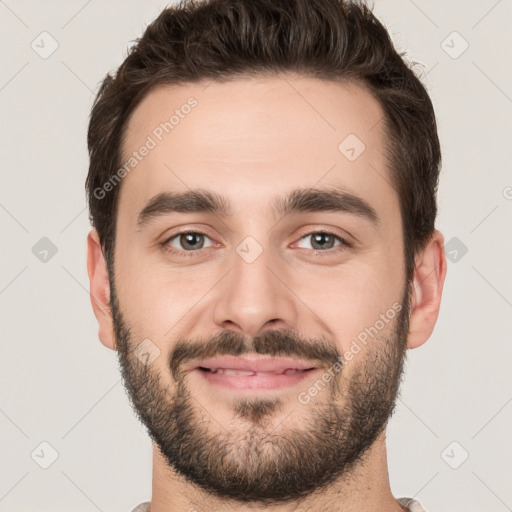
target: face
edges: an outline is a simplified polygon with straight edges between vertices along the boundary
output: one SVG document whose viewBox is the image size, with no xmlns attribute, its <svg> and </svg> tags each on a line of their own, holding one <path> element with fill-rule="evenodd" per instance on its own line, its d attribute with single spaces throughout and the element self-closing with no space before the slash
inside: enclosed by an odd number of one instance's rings
<svg viewBox="0 0 512 512">
<path fill-rule="evenodd" d="M 170 467 L 215 496 L 242 501 L 279 502 L 296 499 L 351 473 L 384 428 L 395 401 L 405 353 L 409 311 L 399 204 L 385 159 L 382 111 L 376 100 L 362 87 L 296 77 L 270 77 L 218 83 L 189 84 L 156 89 L 146 96 L 129 119 L 123 146 L 125 161 L 134 156 L 138 161 L 122 180 L 117 217 L 114 272 L 110 274 L 111 303 L 116 343 L 126 386 L 135 409 Z"/>
</svg>

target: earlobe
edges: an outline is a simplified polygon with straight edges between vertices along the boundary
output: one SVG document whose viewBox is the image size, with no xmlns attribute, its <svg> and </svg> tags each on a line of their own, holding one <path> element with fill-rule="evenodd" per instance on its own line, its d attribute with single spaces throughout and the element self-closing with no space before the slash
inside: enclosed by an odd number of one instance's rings
<svg viewBox="0 0 512 512">
<path fill-rule="evenodd" d="M 103 345 L 113 350 L 116 349 L 113 321 L 110 306 L 110 284 L 105 260 L 97 231 L 94 229 L 89 232 L 87 240 L 87 267 L 90 285 L 90 297 L 93 310 L 99 325 L 99 338 Z"/>
<path fill-rule="evenodd" d="M 417 256 L 416 261 L 413 282 L 411 286 L 411 307 L 407 348 L 417 348 L 427 341 L 432 334 L 439 312 L 443 288 L 447 267 L 444 249 L 444 239 L 442 234 L 436 230 L 424 250 Z"/>
</svg>

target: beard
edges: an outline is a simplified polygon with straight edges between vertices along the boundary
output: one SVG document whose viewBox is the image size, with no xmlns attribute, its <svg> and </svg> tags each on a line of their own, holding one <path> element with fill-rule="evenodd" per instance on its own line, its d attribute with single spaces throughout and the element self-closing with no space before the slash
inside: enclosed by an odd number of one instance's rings
<svg viewBox="0 0 512 512">
<path fill-rule="evenodd" d="M 376 335 L 361 354 L 355 355 L 349 379 L 346 375 L 344 360 L 333 343 L 323 339 L 306 339 L 294 330 L 269 330 L 251 339 L 232 331 L 224 331 L 209 339 L 177 339 L 167 361 L 168 374 L 163 378 L 153 365 L 143 363 L 133 354 L 142 338 L 136 337 L 121 311 L 114 284 L 111 279 L 111 305 L 119 362 L 124 384 L 135 412 L 170 467 L 198 488 L 220 499 L 246 503 L 253 502 L 268 506 L 288 502 L 299 501 L 329 485 L 349 479 L 386 425 L 394 410 L 404 366 L 409 319 L 409 292 L 405 290 L 401 309 L 393 319 L 390 337 Z M 249 352 L 273 356 L 292 357 L 323 362 L 327 368 L 340 368 L 324 390 L 306 404 L 297 402 L 291 412 L 279 425 L 275 425 L 275 415 L 289 405 L 291 395 L 238 397 L 229 404 L 235 419 L 220 428 L 212 405 L 202 408 L 201 397 L 191 394 L 183 365 L 194 360 L 226 355 L 239 356 Z"/>
</svg>

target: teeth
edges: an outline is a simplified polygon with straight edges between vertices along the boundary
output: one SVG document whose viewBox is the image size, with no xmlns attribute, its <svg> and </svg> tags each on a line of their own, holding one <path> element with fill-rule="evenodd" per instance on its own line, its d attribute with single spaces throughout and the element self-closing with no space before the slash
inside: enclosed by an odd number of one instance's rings
<svg viewBox="0 0 512 512">
<path fill-rule="evenodd" d="M 288 375 L 298 373 L 304 370 L 292 369 L 288 369 L 284 371 L 280 372 L 273 371 L 271 372 L 262 372 L 248 371 L 228 369 L 218 368 L 220 369 L 212 369 L 211 371 L 212 373 L 228 375 L 241 376 L 254 376 L 254 375 L 258 376 L 279 375 L 283 374 Z"/>
<path fill-rule="evenodd" d="M 250 371 L 241 371 L 229 369 L 218 369 L 214 371 L 214 373 L 221 374 L 230 375 L 247 376 L 251 376 L 256 374 L 256 372 Z"/>
</svg>

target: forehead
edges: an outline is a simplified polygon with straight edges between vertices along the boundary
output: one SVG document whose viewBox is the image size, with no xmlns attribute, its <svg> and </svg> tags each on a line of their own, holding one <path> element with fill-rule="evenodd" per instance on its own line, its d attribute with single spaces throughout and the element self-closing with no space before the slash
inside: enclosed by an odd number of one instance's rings
<svg viewBox="0 0 512 512">
<path fill-rule="evenodd" d="M 225 82 L 202 82 L 159 87 L 151 91 L 135 109 L 126 125 L 122 149 L 122 163 L 127 171 L 122 181 L 119 209 L 120 214 L 135 219 L 137 214 L 152 197 L 164 191 L 184 191 L 188 189 L 207 188 L 232 198 L 233 202 L 243 201 L 244 210 L 253 209 L 261 213 L 262 201 L 268 202 L 292 188 L 320 186 L 340 186 L 369 200 L 379 209 L 396 200 L 384 154 L 383 112 L 378 102 L 365 88 L 353 83 L 342 84 L 318 79 L 283 75 L 263 78 L 238 79 Z"/>
</svg>

